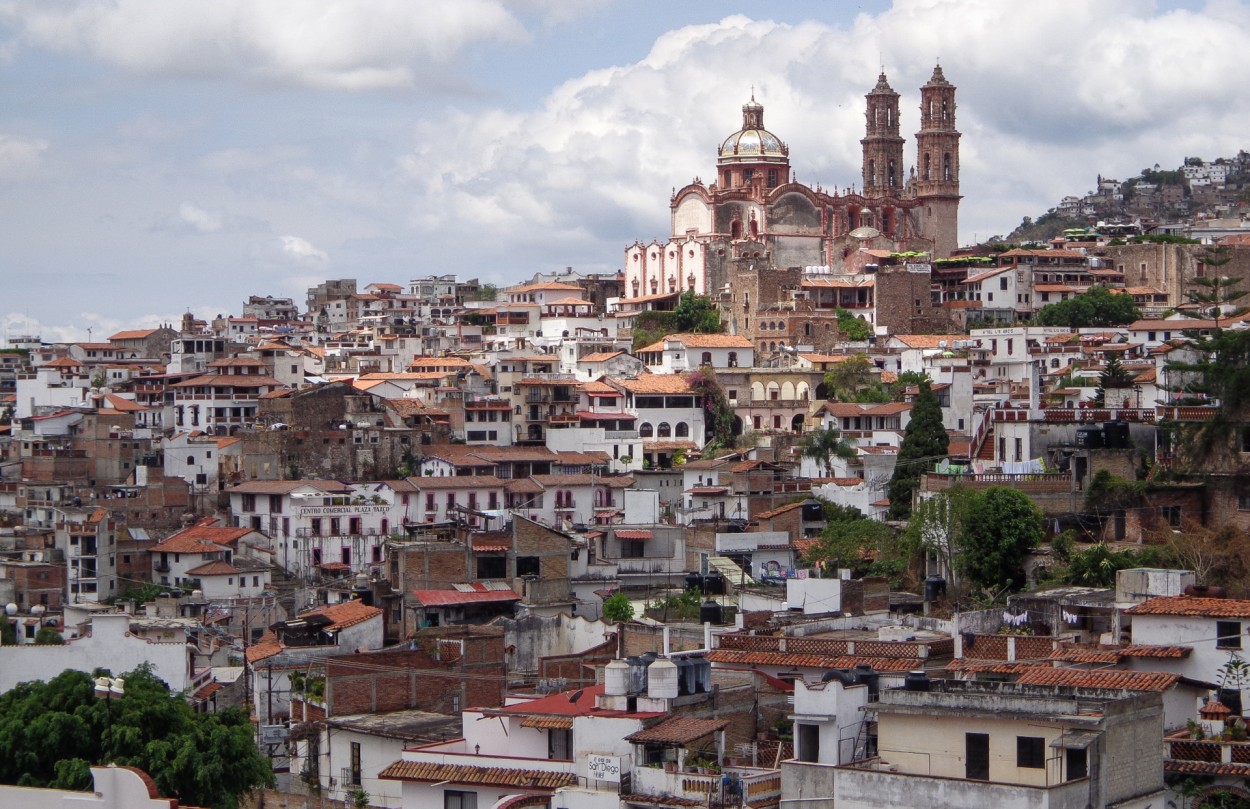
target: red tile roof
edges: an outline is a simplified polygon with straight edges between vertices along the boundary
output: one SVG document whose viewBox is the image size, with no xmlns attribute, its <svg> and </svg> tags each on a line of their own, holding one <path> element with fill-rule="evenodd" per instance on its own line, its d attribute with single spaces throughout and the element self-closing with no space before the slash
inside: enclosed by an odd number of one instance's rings
<svg viewBox="0 0 1250 809">
<path fill-rule="evenodd" d="M 917 658 L 885 658 L 848 655 L 835 655 L 801 654 L 777 652 L 759 652 L 717 649 L 707 653 L 707 658 L 710 662 L 732 665 L 767 665 L 810 668 L 835 669 L 851 668 L 860 664 L 867 664 L 879 671 L 907 671 L 923 667 L 924 661 Z"/>
<path fill-rule="evenodd" d="M 1180 675 L 1170 673 L 1118 670 L 1099 670 L 1091 671 L 1068 668 L 1037 667 L 1029 669 L 1021 673 L 1017 680 L 1020 684 L 1050 686 L 1069 686 L 1091 688 L 1103 688 L 1162 692 L 1171 688 L 1180 680 Z"/>
<path fill-rule="evenodd" d="M 334 622 L 322 629 L 326 631 L 337 631 L 363 622 L 382 614 L 382 610 L 365 604 L 357 598 L 349 601 L 325 607 L 298 615 L 301 619 L 313 616 L 323 616 L 330 619 Z"/>
<path fill-rule="evenodd" d="M 1161 615 L 1250 618 L 1250 600 L 1226 599 L 1181 595 L 1179 596 L 1154 598 L 1126 610 L 1127 615 Z"/>
<path fill-rule="evenodd" d="M 649 540 L 654 538 L 654 534 L 651 530 L 628 529 L 619 529 L 614 532 L 616 538 L 622 540 Z"/>
<path fill-rule="evenodd" d="M 577 784 L 576 773 L 466 765 L 456 765 L 403 761 L 397 761 L 386 767 L 379 773 L 378 778 L 391 780 L 488 786 L 495 787 L 541 789 L 551 790 Z"/>
<path fill-rule="evenodd" d="M 634 733 L 625 737 L 625 741 L 637 744 L 666 744 L 685 745 L 723 729 L 729 725 L 729 719 L 714 719 L 685 716 L 675 716 L 664 720 L 657 724 Z"/>
<path fill-rule="evenodd" d="M 187 571 L 187 575 L 194 576 L 235 575 L 239 574 L 241 571 L 231 564 L 222 560 L 213 560 Z"/>
</svg>

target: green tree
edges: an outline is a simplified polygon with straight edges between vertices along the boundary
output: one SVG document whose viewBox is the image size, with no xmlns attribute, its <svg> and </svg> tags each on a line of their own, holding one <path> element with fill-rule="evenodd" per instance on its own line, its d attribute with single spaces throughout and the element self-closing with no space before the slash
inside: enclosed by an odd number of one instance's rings
<svg viewBox="0 0 1250 809">
<path fill-rule="evenodd" d="M 806 557 L 809 562 L 822 565 L 831 573 L 840 568 L 850 569 L 855 577 L 861 577 L 867 574 L 880 553 L 894 536 L 894 531 L 883 522 L 866 518 L 855 520 L 840 520 L 827 524 L 819 540 L 808 552 Z"/>
<path fill-rule="evenodd" d="M 602 613 L 605 619 L 615 623 L 626 622 L 634 618 L 634 607 L 628 598 L 624 593 L 618 592 L 604 599 Z"/>
<path fill-rule="evenodd" d="M 1133 383 L 1133 376 L 1123 365 L 1118 356 L 1112 356 L 1107 362 L 1099 377 L 1099 384 L 1095 393 L 1095 402 L 1099 407 L 1106 406 L 1120 407 L 1124 406 L 1123 397 L 1119 397 L 1109 404 L 1107 398 L 1107 390 L 1122 390 L 1130 388 Z"/>
<path fill-rule="evenodd" d="M 477 294 L 477 300 L 489 302 L 497 300 L 498 296 L 498 288 L 495 284 L 480 284 Z"/>
<path fill-rule="evenodd" d="M 972 507 L 981 497 L 981 492 L 964 486 L 956 485 L 919 502 L 911 515 L 903 535 L 908 543 L 921 549 L 939 562 L 942 569 L 952 576 L 951 586 L 960 587 L 958 561 L 966 534 L 966 528 Z"/>
<path fill-rule="evenodd" d="M 1250 330 L 1220 330 L 1207 337 L 1189 337 L 1186 345 L 1197 359 L 1190 361 L 1174 361 L 1166 364 L 1167 377 L 1175 381 L 1169 388 L 1181 403 L 1218 405 L 1204 421 L 1176 429 L 1178 464 L 1209 467 L 1213 463 L 1223 462 L 1238 448 L 1238 443 L 1250 427 Z"/>
<path fill-rule="evenodd" d="M 864 354 L 856 354 L 834 365 L 832 369 L 826 373 L 823 380 L 828 396 L 842 402 L 858 402 L 865 403 L 890 401 L 882 386 L 877 370 Z"/>
<path fill-rule="evenodd" d="M 0 646 L 11 646 L 17 644 L 16 630 L 14 625 L 7 615 L 0 613 Z"/>
<path fill-rule="evenodd" d="M 1141 314 L 1129 295 L 1111 292 L 1104 286 L 1093 286 L 1086 292 L 1056 303 L 1049 304 L 1041 309 L 1034 318 L 1037 324 L 1045 326 L 1062 326 L 1072 328 L 1092 326 L 1097 327 L 1129 324 L 1139 319 Z"/>
<path fill-rule="evenodd" d="M 888 489 L 890 519 L 899 520 L 907 519 L 911 515 L 913 493 L 918 488 L 921 476 L 947 455 L 949 444 L 949 437 L 943 424 L 940 405 L 929 384 L 925 382 L 920 385 L 920 390 L 913 403 L 910 420 L 904 434 Z"/>
<path fill-rule="evenodd" d="M 873 334 L 868 322 L 847 310 L 839 308 L 835 310 L 838 323 L 838 331 L 848 339 L 846 340 L 860 342 L 868 340 Z"/>
<path fill-rule="evenodd" d="M 1250 292 L 1250 291 L 1237 289 L 1243 279 L 1235 279 L 1218 273 L 1219 268 L 1229 263 L 1233 257 L 1229 247 L 1222 245 L 1205 248 L 1198 258 L 1206 271 L 1202 277 L 1196 277 L 1191 280 L 1192 286 L 1189 292 L 1191 299 L 1201 305 L 1201 313 L 1213 319 L 1218 330 L 1222 316 L 1232 317 L 1242 314 L 1246 311 L 1245 307 L 1238 307 L 1234 304 Z M 1212 270 L 1217 270 L 1209 274 L 1205 274 Z"/>
<path fill-rule="evenodd" d="M 1023 493 L 1007 487 L 989 487 L 971 504 L 964 527 L 964 537 L 957 561 L 959 572 L 969 584 L 990 591 L 1021 588 L 1025 582 L 1023 562 L 1026 554 L 1040 543 L 1043 535 L 1043 516 L 1039 508 Z"/>
<path fill-rule="evenodd" d="M 800 442 L 801 456 L 813 460 L 826 471 L 826 476 L 832 476 L 832 459 L 836 457 L 847 459 L 855 457 L 856 453 L 853 445 L 842 438 L 840 431 L 834 426 L 830 425 L 822 429 L 807 433 Z"/>
<path fill-rule="evenodd" d="M 712 369 L 707 367 L 702 367 L 686 374 L 684 378 L 687 384 L 695 394 L 705 414 L 705 428 L 707 437 L 721 446 L 729 447 L 734 445 L 733 420 L 733 410 L 724 391 Z"/>
<path fill-rule="evenodd" d="M 686 333 L 717 333 L 721 331 L 721 318 L 710 297 L 698 295 L 691 290 L 686 290 L 680 296 L 674 311 L 674 326 L 677 332 Z"/>
<path fill-rule="evenodd" d="M 268 761 L 257 749 L 246 711 L 232 708 L 217 714 L 196 714 L 181 694 L 175 694 L 145 666 L 125 674 L 125 695 L 109 701 L 94 697 L 92 674 L 68 670 L 46 682 L 26 682 L 0 696 L 0 779 L 0 783 L 67 789 L 87 789 L 91 785 L 89 766 L 106 761 L 142 769 L 152 777 L 161 795 L 177 798 L 181 804 L 233 809 L 243 794 L 274 782 Z"/>
<path fill-rule="evenodd" d="M 61 634 L 51 627 L 46 626 L 40 628 L 36 633 L 34 639 L 35 645 L 60 645 L 64 644 L 64 640 Z"/>
</svg>

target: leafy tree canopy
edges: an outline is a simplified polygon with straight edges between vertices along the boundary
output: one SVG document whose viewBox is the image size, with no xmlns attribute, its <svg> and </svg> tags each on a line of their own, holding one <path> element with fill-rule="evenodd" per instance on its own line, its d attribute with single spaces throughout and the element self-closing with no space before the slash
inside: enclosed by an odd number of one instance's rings
<svg viewBox="0 0 1250 809">
<path fill-rule="evenodd" d="M 685 375 L 685 380 L 697 397 L 705 413 L 706 436 L 721 446 L 730 447 L 734 445 L 733 421 L 734 415 L 725 392 L 712 368 L 702 367 Z"/>
<path fill-rule="evenodd" d="M 1037 323 L 1044 326 L 1063 326 L 1071 328 L 1090 326 L 1109 326 L 1129 324 L 1141 318 L 1140 312 L 1129 295 L 1113 294 L 1104 286 L 1093 286 L 1086 292 L 1056 303 L 1049 304 L 1041 309 L 1034 318 Z"/>
<path fill-rule="evenodd" d="M 625 622 L 631 620 L 634 616 L 634 608 L 627 596 L 623 593 L 618 592 L 604 600 L 602 613 L 604 618 L 613 622 Z"/>
<path fill-rule="evenodd" d="M 1168 379 L 1180 380 L 1171 389 L 1180 401 L 1207 402 L 1219 404 L 1207 420 L 1181 430 L 1177 437 L 1182 463 L 1206 464 L 1213 460 L 1213 455 L 1226 455 L 1240 438 L 1250 422 L 1250 330 L 1220 330 L 1207 337 L 1193 337 L 1187 342 L 1199 359 L 1192 361 L 1173 361 L 1166 365 Z"/>
<path fill-rule="evenodd" d="M 880 381 L 879 373 L 865 355 L 856 354 L 834 365 L 832 369 L 826 373 L 823 381 L 829 397 L 842 402 L 881 403 L 889 401 L 889 396 Z"/>
<path fill-rule="evenodd" d="M 91 782 L 89 766 L 106 761 L 141 768 L 153 778 L 161 795 L 176 797 L 181 804 L 227 809 L 235 809 L 242 794 L 273 782 L 269 763 L 254 743 L 252 727 L 244 710 L 232 708 L 217 714 L 196 714 L 182 696 L 173 693 L 145 666 L 125 674 L 125 695 L 108 701 L 95 698 L 92 674 L 68 670 L 46 682 L 26 682 L 0 696 L 0 779 L 1 783 L 64 789 L 89 789 Z"/>
<path fill-rule="evenodd" d="M 872 330 L 867 322 L 845 309 L 837 309 L 836 314 L 838 322 L 838 330 L 850 341 L 867 341 L 872 335 Z"/>
<path fill-rule="evenodd" d="M 697 295 L 690 289 L 681 294 L 674 312 L 674 325 L 677 332 L 684 333 L 717 333 L 721 331 L 721 322 L 719 313 L 710 297 Z"/>
<path fill-rule="evenodd" d="M 1024 494 L 1008 487 L 989 487 L 969 507 L 962 550 L 956 559 L 959 572 L 971 584 L 987 590 L 1020 589 L 1025 583 L 1023 561 L 1026 554 L 1040 543 L 1043 535 L 1042 511 Z"/>
<path fill-rule="evenodd" d="M 850 458 L 855 456 L 855 451 L 852 445 L 843 439 L 839 430 L 831 425 L 822 429 L 807 433 L 800 442 L 801 453 L 802 457 L 812 459 L 825 470 L 827 476 L 832 474 L 832 461 L 835 457 Z"/>
</svg>

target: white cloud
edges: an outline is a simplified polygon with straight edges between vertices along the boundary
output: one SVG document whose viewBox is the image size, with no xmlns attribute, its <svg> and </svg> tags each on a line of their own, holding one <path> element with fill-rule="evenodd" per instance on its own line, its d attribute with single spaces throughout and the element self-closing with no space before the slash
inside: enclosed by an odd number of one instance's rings
<svg viewBox="0 0 1250 809">
<path fill-rule="evenodd" d="M 309 242 L 301 237 L 290 235 L 280 237 L 282 252 L 287 256 L 304 263 L 326 263 L 329 259 L 328 253 L 315 247 Z"/>
<path fill-rule="evenodd" d="M 688 26 L 661 35 L 646 56 L 635 63 L 586 73 L 557 87 L 538 110 L 447 115 L 419 127 L 414 150 L 400 163 L 420 191 L 412 221 L 425 231 L 464 236 L 485 227 L 499 243 L 526 244 L 539 232 L 553 249 L 599 248 L 602 262 L 616 263 L 626 240 L 665 235 L 669 192 L 696 177 L 713 180 L 716 144 L 740 125 L 740 107 L 752 89 L 766 108 L 766 125 L 790 145 L 793 170 L 800 181 L 837 189 L 860 185 L 864 95 L 874 85 L 882 59 L 891 84 L 900 94 L 908 164 L 914 163 L 920 89 L 938 60 L 958 90 L 958 121 L 963 137 L 963 239 L 1009 231 L 1023 215 L 1037 216 L 1066 194 L 1084 191 L 1098 173 L 1129 176 L 1154 161 L 1175 165 L 1186 154 L 1231 155 L 1244 145 L 1250 109 L 1234 101 L 1240 54 L 1250 50 L 1250 10 L 1231 4 L 1160 14 L 1129 0 L 1008 4 L 992 0 L 898 0 L 880 16 L 861 15 L 842 28 L 814 22 L 790 25 L 733 16 L 712 24 Z"/>
<path fill-rule="evenodd" d="M 29 139 L 0 133 L 0 178 L 25 176 L 37 169 L 41 163 L 44 154 L 49 148 L 48 141 L 41 139 Z"/>
<path fill-rule="evenodd" d="M 458 0 L 454 2 L 420 3 L 409 0 L 264 0 L 82 0 L 72 3 L 6 3 L 0 6 L 0 20 L 8 19 L 20 28 L 27 43 L 73 53 L 84 53 L 130 71 L 155 74 L 229 75 L 347 90 L 408 86 L 424 74 L 423 67 L 445 63 L 467 46 L 483 42 L 516 42 L 527 37 L 522 24 L 497 0 Z"/>
<path fill-rule="evenodd" d="M 183 202 L 179 207 L 177 218 L 183 223 L 202 233 L 210 233 L 220 231 L 223 226 L 223 216 L 221 212 L 206 210 L 190 202 Z"/>
</svg>

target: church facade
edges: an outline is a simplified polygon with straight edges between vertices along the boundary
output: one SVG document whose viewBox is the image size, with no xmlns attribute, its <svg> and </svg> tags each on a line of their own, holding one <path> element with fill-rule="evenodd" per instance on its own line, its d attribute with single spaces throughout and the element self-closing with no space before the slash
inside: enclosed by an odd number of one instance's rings
<svg viewBox="0 0 1250 809">
<path fill-rule="evenodd" d="M 753 98 L 742 108 L 742 127 L 718 147 L 716 181 L 709 185 L 697 180 L 675 192 L 671 200 L 671 235 L 666 241 L 636 242 L 625 249 L 623 303 L 665 299 L 689 289 L 725 304 L 734 301 L 731 329 L 750 334 L 749 316 L 753 311 L 783 301 L 785 289 L 765 290 L 753 300 L 744 300 L 739 276 L 776 274 L 789 278 L 791 293 L 822 274 L 825 285 L 847 283 L 832 294 L 861 305 L 871 304 L 872 280 L 861 277 L 871 256 L 913 251 L 946 258 L 957 246 L 959 195 L 959 134 L 955 122 L 955 89 L 938 66 L 921 90 L 921 127 L 916 136 L 916 160 L 905 176 L 905 139 L 900 135 L 899 98 L 883 74 L 866 97 L 866 130 L 862 145 L 862 189 L 827 190 L 794 182 L 788 146 L 765 127 L 763 106 Z"/>
</svg>

